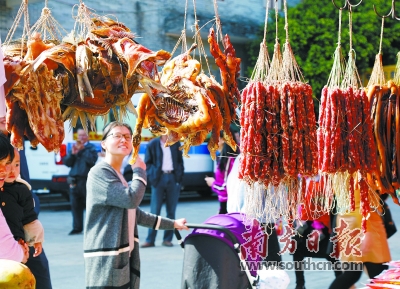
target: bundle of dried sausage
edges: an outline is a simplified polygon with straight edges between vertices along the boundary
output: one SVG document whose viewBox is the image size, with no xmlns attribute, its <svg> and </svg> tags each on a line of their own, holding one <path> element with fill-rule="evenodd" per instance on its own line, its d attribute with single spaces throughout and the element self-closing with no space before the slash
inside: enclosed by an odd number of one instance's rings
<svg viewBox="0 0 400 289">
<path fill-rule="evenodd" d="M 375 143 L 372 137 L 372 125 L 369 116 L 369 110 L 370 104 L 364 90 L 349 87 L 345 89 L 324 87 L 322 92 L 319 123 L 318 138 L 319 151 L 318 166 L 320 173 L 334 174 L 338 172 L 343 172 L 347 171 L 351 174 L 358 170 L 368 171 L 376 167 L 376 148 Z"/>
</svg>

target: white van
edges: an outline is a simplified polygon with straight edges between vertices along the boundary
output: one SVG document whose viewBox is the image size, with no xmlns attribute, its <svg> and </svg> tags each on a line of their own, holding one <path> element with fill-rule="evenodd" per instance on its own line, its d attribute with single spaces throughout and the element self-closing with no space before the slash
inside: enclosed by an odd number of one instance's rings
<svg viewBox="0 0 400 289">
<path fill-rule="evenodd" d="M 76 139 L 76 129 L 71 129 L 69 122 L 64 122 L 65 134 L 65 138 L 58 154 L 50 153 L 41 145 L 36 148 L 31 147 L 29 141 L 25 141 L 25 150 L 31 181 L 33 191 L 39 194 L 54 193 L 61 193 L 67 197 L 69 194 L 67 182 L 67 176 L 70 169 L 63 164 L 61 160 L 71 148 Z M 202 195 L 206 196 L 212 194 L 204 179 L 206 175 L 212 176 L 214 165 L 207 147 L 207 142 L 199 146 L 191 147 L 189 154 L 190 158 L 184 158 L 184 165 L 185 171 L 182 183 L 182 189 L 186 191 L 195 191 Z M 97 132 L 90 132 L 89 138 L 91 143 L 95 144 L 99 153 L 101 152 L 100 141 L 102 137 L 101 133 L 104 127 L 104 123 L 102 118 L 96 119 L 96 128 Z M 139 154 L 143 160 L 148 141 L 154 137 L 148 130 L 143 130 Z M 129 113 L 129 118 L 124 120 L 134 128 L 136 117 Z M 139 98 L 138 94 L 131 97 L 135 106 Z"/>
</svg>

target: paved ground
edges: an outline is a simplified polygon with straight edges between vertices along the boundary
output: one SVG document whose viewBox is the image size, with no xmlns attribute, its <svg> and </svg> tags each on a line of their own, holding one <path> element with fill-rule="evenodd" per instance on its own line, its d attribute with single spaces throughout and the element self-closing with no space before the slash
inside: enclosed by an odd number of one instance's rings
<svg viewBox="0 0 400 289">
<path fill-rule="evenodd" d="M 44 225 L 46 236 L 44 247 L 49 260 L 52 280 L 54 289 L 75 289 L 84 288 L 84 267 L 82 249 L 82 243 L 83 235 L 67 236 L 71 228 L 71 214 L 69 210 L 57 210 L 49 208 L 43 208 L 39 218 Z M 180 289 L 183 262 L 183 251 L 174 240 L 175 246 L 170 248 L 160 246 L 162 239 L 162 230 L 158 234 L 155 248 L 140 249 L 142 264 L 142 274 L 141 289 Z M 190 223 L 201 223 L 207 218 L 217 212 L 218 206 L 217 198 L 208 200 L 194 199 L 186 200 L 179 203 L 176 217 L 186 217 Z M 328 288 L 335 275 L 331 272 L 318 271 L 305 273 L 307 289 L 313 289 Z M 400 231 L 388 240 L 393 260 L 400 260 Z M 394 219 L 400 230 L 400 207 L 395 206 L 390 200 L 390 205 Z M 139 227 L 140 242 L 143 242 L 147 234 L 147 229 Z M 357 288 L 361 288 L 368 278 L 364 273 L 362 279 L 357 284 Z M 288 272 L 292 281 L 288 288 L 294 288 L 294 272 Z M 149 204 L 145 203 L 142 208 L 149 211 Z M 291 255 L 284 255 L 284 260 L 291 260 Z"/>
</svg>

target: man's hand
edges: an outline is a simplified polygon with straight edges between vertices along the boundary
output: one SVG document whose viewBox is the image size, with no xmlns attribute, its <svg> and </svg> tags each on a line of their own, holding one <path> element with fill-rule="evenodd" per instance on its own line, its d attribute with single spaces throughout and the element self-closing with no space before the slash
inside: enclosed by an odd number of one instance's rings
<svg viewBox="0 0 400 289">
<path fill-rule="evenodd" d="M 179 230 L 189 230 L 189 228 L 185 225 L 187 222 L 185 218 L 180 218 L 182 219 L 178 219 L 174 221 L 174 228 L 178 229 Z"/>
<path fill-rule="evenodd" d="M 206 182 L 209 187 L 211 187 L 215 180 L 215 178 L 206 176 L 205 179 Z"/>
<path fill-rule="evenodd" d="M 72 147 L 72 154 L 76 154 L 85 147 L 84 146 L 78 139 L 75 144 Z"/>
<path fill-rule="evenodd" d="M 42 253 L 42 243 L 36 243 L 34 244 L 35 252 L 33 256 L 34 257 L 36 257 Z"/>
</svg>

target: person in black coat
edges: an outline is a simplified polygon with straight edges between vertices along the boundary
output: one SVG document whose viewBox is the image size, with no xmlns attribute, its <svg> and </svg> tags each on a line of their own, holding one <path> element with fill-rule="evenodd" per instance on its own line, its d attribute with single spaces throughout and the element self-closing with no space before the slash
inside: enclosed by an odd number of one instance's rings
<svg viewBox="0 0 400 289">
<path fill-rule="evenodd" d="M 83 230 L 83 220 L 84 210 L 86 206 L 86 186 L 87 176 L 90 168 L 94 166 L 98 158 L 98 154 L 95 146 L 88 142 L 88 135 L 86 131 L 82 129 L 78 129 L 77 134 L 77 140 L 67 155 L 62 160 L 65 165 L 72 168 L 69 173 L 68 181 L 70 188 L 70 196 L 71 208 L 73 219 L 73 228 L 69 235 L 80 234 Z"/>
<path fill-rule="evenodd" d="M 180 143 L 178 142 L 169 147 L 165 147 L 167 136 L 165 135 L 154 139 L 148 143 L 145 155 L 147 178 L 151 186 L 151 201 L 150 205 L 151 209 L 151 213 L 158 215 L 160 214 L 164 197 L 165 195 L 166 209 L 167 213 L 166 218 L 175 219 L 175 214 L 180 192 L 182 179 L 184 172 L 184 167 L 182 153 L 179 149 Z M 153 229 L 149 229 L 146 241 L 141 247 L 154 247 L 158 224 L 154 224 Z M 173 231 L 165 231 L 164 234 L 162 245 L 169 247 L 173 246 L 172 241 L 173 235 Z"/>
</svg>

